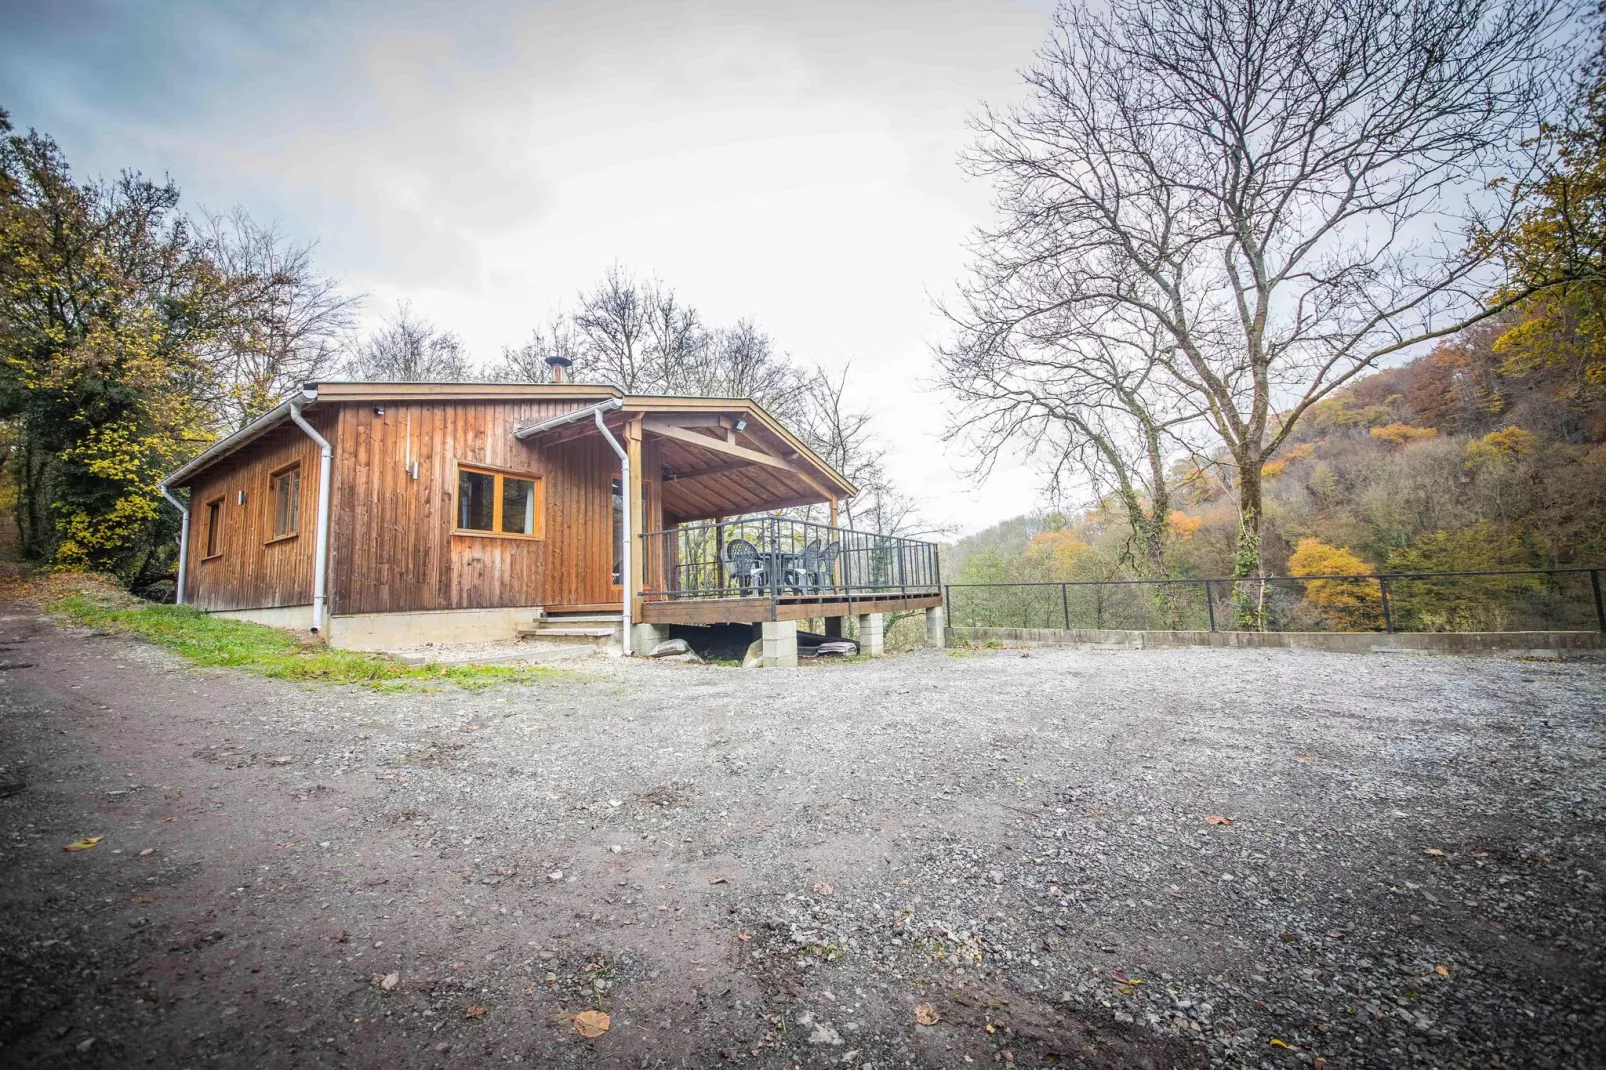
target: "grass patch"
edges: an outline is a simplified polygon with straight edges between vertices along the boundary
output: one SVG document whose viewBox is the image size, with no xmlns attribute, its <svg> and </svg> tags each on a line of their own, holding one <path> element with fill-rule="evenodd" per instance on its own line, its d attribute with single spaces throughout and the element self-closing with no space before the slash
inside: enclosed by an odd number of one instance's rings
<svg viewBox="0 0 1606 1070">
<path fill-rule="evenodd" d="M 235 668 L 267 677 L 334 684 L 359 684 L 382 690 L 430 690 L 447 683 L 471 690 L 512 683 L 524 684 L 553 679 L 562 674 L 545 667 L 500 665 L 408 666 L 394 658 L 380 654 L 332 649 L 320 643 L 300 641 L 295 635 L 280 629 L 208 615 L 191 607 L 146 603 L 110 604 L 75 593 L 50 604 L 51 610 L 97 630 L 135 635 L 182 656 L 199 666 Z"/>
</svg>

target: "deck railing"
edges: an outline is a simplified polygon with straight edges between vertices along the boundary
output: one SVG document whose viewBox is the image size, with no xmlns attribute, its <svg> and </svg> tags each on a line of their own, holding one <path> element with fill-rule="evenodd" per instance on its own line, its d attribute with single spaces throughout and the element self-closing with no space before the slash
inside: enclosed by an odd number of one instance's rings
<svg viewBox="0 0 1606 1070">
<path fill-rule="evenodd" d="M 754 517 L 685 525 L 642 535 L 644 597 L 666 599 L 762 598 L 772 600 L 854 599 L 891 594 L 938 594 L 942 586 L 936 543 L 780 517 Z"/>
</svg>

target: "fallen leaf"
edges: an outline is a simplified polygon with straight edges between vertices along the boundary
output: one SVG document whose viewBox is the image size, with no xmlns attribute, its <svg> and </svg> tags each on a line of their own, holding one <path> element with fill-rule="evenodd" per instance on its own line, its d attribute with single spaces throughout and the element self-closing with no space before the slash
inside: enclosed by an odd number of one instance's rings
<svg viewBox="0 0 1606 1070">
<path fill-rule="evenodd" d="M 464 1015 L 465 1019 L 481 1019 L 487 1014 L 489 1009 L 486 1005 L 470 1004 L 465 1008 Z"/>
<path fill-rule="evenodd" d="M 831 896 L 834 892 L 832 885 L 827 882 L 818 882 L 813 885 L 813 891 L 817 894 L 823 896 Z"/>
<path fill-rule="evenodd" d="M 383 975 L 377 974 L 373 975 L 373 983 L 385 991 L 391 991 L 399 984 L 399 974 L 395 972 Z"/>
<path fill-rule="evenodd" d="M 717 876 L 710 878 L 709 883 L 711 885 L 716 885 L 728 883 L 728 878 L 724 876 Z"/>
<path fill-rule="evenodd" d="M 76 852 L 90 849 L 102 842 L 104 836 L 95 836 L 76 841 L 66 846 L 64 850 L 68 852 Z"/>
<path fill-rule="evenodd" d="M 1304 761 L 1311 761 L 1312 759 L 1310 755 L 1302 753 L 1296 755 L 1297 760 Z"/>
<path fill-rule="evenodd" d="M 1283 1041 L 1277 1038 L 1271 1038 L 1269 1041 L 1269 1045 L 1275 1047 L 1291 1050 L 1293 1050 L 1292 1047 Z"/>
<path fill-rule="evenodd" d="M 578 1034 L 588 1039 L 599 1037 L 610 1029 L 611 1021 L 609 1015 L 604 1012 L 595 1010 L 588 1010 L 576 1014 L 573 1020 L 573 1027 Z"/>
<path fill-rule="evenodd" d="M 142 850 L 138 854 L 139 857 L 146 857 L 154 853 L 154 848 L 147 848 Z"/>
<path fill-rule="evenodd" d="M 1442 965 L 1435 966 L 1435 973 L 1444 978 L 1448 978 L 1450 974 L 1448 968 Z"/>
<path fill-rule="evenodd" d="M 939 1014 L 931 1003 L 921 1003 L 914 1008 L 914 1019 L 920 1026 L 934 1026 L 941 1020 Z"/>
<path fill-rule="evenodd" d="M 1316 1057 L 1313 1062 L 1313 1070 L 1331 1070 L 1331 1064 L 1324 1058 L 1320 1057 Z"/>
<path fill-rule="evenodd" d="M 1233 824 L 1233 820 L 1222 815 L 1216 814 L 1212 814 L 1205 817 L 1206 824 L 1224 826 L 1229 826 Z"/>
<path fill-rule="evenodd" d="M 1430 849 L 1425 849 L 1424 854 L 1434 857 L 1446 857 L 1446 853 L 1444 850 L 1436 848 L 1428 848 Z"/>
<path fill-rule="evenodd" d="M 751 940 L 752 938 L 751 934 L 747 933 L 739 933 L 737 935 L 738 940 L 745 943 Z"/>
</svg>

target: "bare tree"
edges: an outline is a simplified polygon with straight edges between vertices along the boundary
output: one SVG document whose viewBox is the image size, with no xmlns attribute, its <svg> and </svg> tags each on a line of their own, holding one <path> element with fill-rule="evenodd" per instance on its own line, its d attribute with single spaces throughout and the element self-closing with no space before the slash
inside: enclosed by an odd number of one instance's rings
<svg viewBox="0 0 1606 1070">
<path fill-rule="evenodd" d="M 485 370 L 484 377 L 489 382 L 543 383 L 552 380 L 551 367 L 547 362 L 551 356 L 569 359 L 575 379 L 584 379 L 588 356 L 580 343 L 570 319 L 564 313 L 553 314 L 548 326 L 535 328 L 526 342 L 518 347 L 504 347 L 500 358 Z"/>
<path fill-rule="evenodd" d="M 587 358 L 586 371 L 595 380 L 610 383 L 630 392 L 653 392 L 653 376 L 646 360 L 648 310 L 642 286 L 618 264 L 613 264 L 595 288 L 581 295 L 579 307 L 573 316 L 574 327 L 582 339 Z"/>
<path fill-rule="evenodd" d="M 230 214 L 208 214 L 197 229 L 209 256 L 229 283 L 229 309 L 211 350 L 220 396 L 212 403 L 233 426 L 240 426 L 271 407 L 285 394 L 330 369 L 350 342 L 358 300 L 344 292 L 336 279 L 319 274 L 312 265 L 313 243 L 295 244 L 274 225 L 260 225 L 238 206 Z"/>
<path fill-rule="evenodd" d="M 1113 0 L 1095 9 L 1080 3 L 1061 8 L 1050 40 L 1026 75 L 1030 99 L 1020 107 L 982 114 L 971 168 L 993 180 L 1002 222 L 980 235 L 964 313 L 983 337 L 1037 317 L 1074 312 L 1074 320 L 1112 338 L 1135 322 L 1164 334 L 1163 377 L 1232 456 L 1241 522 L 1236 576 L 1260 571 L 1261 470 L 1309 407 L 1386 356 L 1448 334 L 1510 302 L 1487 304 L 1489 255 L 1459 239 L 1469 225 L 1509 211 L 1509 197 L 1492 182 L 1520 164 L 1517 148 L 1549 108 L 1563 52 L 1557 33 L 1562 8 L 1549 0 Z M 1241 623 L 1257 624 L 1252 601 L 1240 597 Z M 1073 346 L 1066 365 L 1085 359 Z"/>
<path fill-rule="evenodd" d="M 1168 472 L 1179 451 L 1179 439 L 1194 414 L 1169 383 L 1166 370 L 1169 337 L 1151 322 L 1077 322 L 1073 310 L 1015 320 L 1001 329 L 986 308 L 973 308 L 957 318 L 958 340 L 937 352 L 943 384 L 961 403 L 945 437 L 964 442 L 977 459 L 974 475 L 985 475 L 1006 450 L 1046 460 L 1055 495 L 1079 483 L 1098 501 L 1113 497 L 1126 515 L 1129 532 L 1124 559 L 1139 575 L 1166 575 L 1172 497 Z"/>
<path fill-rule="evenodd" d="M 362 341 L 346 368 L 346 374 L 360 381 L 422 382 L 427 381 L 472 381 L 479 378 L 469 361 L 459 338 L 453 332 L 440 329 L 415 315 L 407 302 L 401 302 L 392 318 Z"/>
</svg>

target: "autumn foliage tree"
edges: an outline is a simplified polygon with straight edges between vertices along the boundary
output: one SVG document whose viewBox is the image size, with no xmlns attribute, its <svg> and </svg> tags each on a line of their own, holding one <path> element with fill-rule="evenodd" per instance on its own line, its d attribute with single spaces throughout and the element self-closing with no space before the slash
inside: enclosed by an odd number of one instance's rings
<svg viewBox="0 0 1606 1070">
<path fill-rule="evenodd" d="M 1363 631 L 1381 628 L 1384 622 L 1381 605 L 1381 593 L 1376 581 L 1369 579 L 1345 580 L 1343 576 L 1369 577 L 1374 571 L 1371 565 L 1348 549 L 1332 546 L 1312 537 L 1300 541 L 1288 564 L 1289 574 L 1296 577 L 1324 577 L 1306 580 L 1303 585 L 1305 601 L 1329 624 L 1346 631 Z"/>
<path fill-rule="evenodd" d="M 156 493 L 158 479 L 210 437 L 209 415 L 197 399 L 206 396 L 211 371 L 200 351 L 222 322 L 227 286 L 176 209 L 178 190 L 128 173 L 111 182 L 75 183 L 56 144 L 35 132 L 17 135 L 0 112 L 0 418 L 12 424 L 16 438 L 12 466 L 17 492 L 15 510 L 24 554 L 68 566 L 110 571 L 133 583 L 160 571 L 178 520 Z"/>
</svg>

